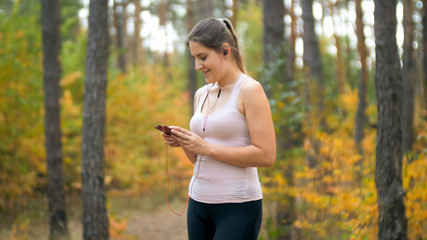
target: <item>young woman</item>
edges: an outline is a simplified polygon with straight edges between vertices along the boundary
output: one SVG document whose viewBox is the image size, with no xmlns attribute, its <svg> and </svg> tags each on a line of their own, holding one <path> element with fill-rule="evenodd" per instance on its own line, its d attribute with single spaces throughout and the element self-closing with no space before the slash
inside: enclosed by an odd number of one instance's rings
<svg viewBox="0 0 427 240">
<path fill-rule="evenodd" d="M 188 44 L 192 55 L 195 59 L 195 71 L 202 71 L 207 84 L 196 92 L 194 104 L 194 114 L 190 122 L 191 131 L 177 126 L 171 126 L 172 135 L 163 135 L 166 143 L 173 147 L 182 147 L 191 162 L 195 164 L 194 173 L 189 186 L 190 201 L 188 207 L 187 217 L 188 235 L 190 240 L 213 239 L 220 240 L 257 239 L 262 221 L 262 193 L 257 171 L 257 167 L 271 167 L 275 161 L 276 155 L 276 141 L 269 102 L 260 83 L 245 74 L 244 60 L 241 55 L 234 29 L 230 21 L 224 18 L 218 19 L 202 19 L 191 31 L 188 38 Z"/>
</svg>

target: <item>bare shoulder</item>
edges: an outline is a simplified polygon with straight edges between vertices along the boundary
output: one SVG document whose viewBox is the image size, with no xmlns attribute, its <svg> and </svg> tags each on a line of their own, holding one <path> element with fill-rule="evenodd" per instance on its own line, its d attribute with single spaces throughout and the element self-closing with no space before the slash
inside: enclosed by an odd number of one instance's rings
<svg viewBox="0 0 427 240">
<path fill-rule="evenodd" d="M 247 99 L 247 98 L 251 99 L 254 98 L 261 97 L 265 96 L 264 90 L 260 82 L 250 77 L 246 79 L 245 79 L 241 86 L 240 93 L 242 97 L 242 98 Z"/>
<path fill-rule="evenodd" d="M 261 84 L 257 81 L 252 78 L 247 78 L 242 83 L 240 87 L 238 106 L 239 112 L 246 116 L 249 111 L 255 112 L 261 108 L 263 109 L 269 107 L 269 104 L 263 88 Z"/>
</svg>

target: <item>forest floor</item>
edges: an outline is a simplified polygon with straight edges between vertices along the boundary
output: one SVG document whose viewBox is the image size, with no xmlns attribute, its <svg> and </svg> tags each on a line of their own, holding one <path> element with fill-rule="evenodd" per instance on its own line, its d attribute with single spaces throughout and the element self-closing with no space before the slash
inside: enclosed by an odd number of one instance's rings
<svg viewBox="0 0 427 240">
<path fill-rule="evenodd" d="M 137 214 L 133 213 L 128 221 L 128 225 L 126 229 L 125 234 L 136 237 L 136 239 L 143 239 L 162 240 L 166 239 L 175 240 L 183 240 L 187 239 L 186 216 L 181 217 L 174 214 L 170 211 L 167 205 L 158 207 L 158 208 L 152 211 L 147 212 L 147 211 Z"/>
<path fill-rule="evenodd" d="M 153 240 L 183 240 L 187 239 L 186 220 L 186 216 L 178 216 L 171 212 L 164 199 L 150 200 L 143 198 L 127 198 L 122 197 L 111 199 L 108 203 L 110 216 L 110 240 L 142 240 L 146 239 Z M 3 222 L 10 217 L 0 216 L 0 239 L 8 240 L 43 240 L 48 239 L 49 226 L 45 207 L 41 207 L 38 203 L 29 205 L 30 209 L 20 214 L 13 217 L 13 222 Z M 71 236 L 71 240 L 78 240 L 82 239 L 81 207 L 75 204 L 68 212 L 68 228 Z M 173 209 L 179 212 L 183 210 L 184 204 L 178 203 L 173 205 Z M 33 208 L 37 206 L 41 208 L 37 210 Z"/>
</svg>

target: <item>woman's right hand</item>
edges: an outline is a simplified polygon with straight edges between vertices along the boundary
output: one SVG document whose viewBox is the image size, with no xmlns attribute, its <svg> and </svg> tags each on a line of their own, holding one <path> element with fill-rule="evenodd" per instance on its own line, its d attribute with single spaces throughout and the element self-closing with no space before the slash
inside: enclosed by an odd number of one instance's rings
<svg viewBox="0 0 427 240">
<path fill-rule="evenodd" d="M 166 144 L 172 147 L 181 147 L 179 143 L 175 141 L 175 140 L 172 136 L 165 133 L 162 133 L 164 140 Z"/>
</svg>

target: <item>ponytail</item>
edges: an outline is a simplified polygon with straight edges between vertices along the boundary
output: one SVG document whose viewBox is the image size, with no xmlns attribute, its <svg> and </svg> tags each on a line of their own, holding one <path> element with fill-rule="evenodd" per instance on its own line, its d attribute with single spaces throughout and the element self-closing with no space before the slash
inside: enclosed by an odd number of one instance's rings
<svg viewBox="0 0 427 240">
<path fill-rule="evenodd" d="M 217 19 L 213 18 L 207 18 L 209 19 L 204 19 L 198 22 L 194 28 L 193 28 L 188 37 L 187 44 L 191 41 L 195 41 L 198 42 L 206 47 L 214 49 L 215 51 L 219 53 L 223 51 L 223 44 L 226 43 L 230 46 L 231 54 L 234 58 L 239 69 L 244 73 L 246 73 L 245 63 L 243 58 L 240 52 L 238 43 L 235 31 L 232 24 L 230 20 L 226 18 L 221 18 Z"/>
</svg>

